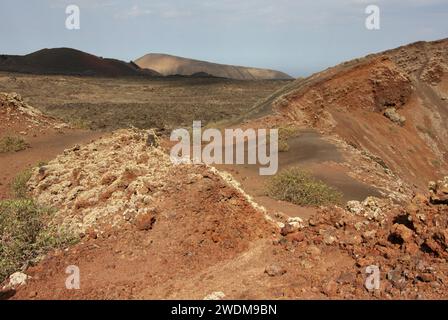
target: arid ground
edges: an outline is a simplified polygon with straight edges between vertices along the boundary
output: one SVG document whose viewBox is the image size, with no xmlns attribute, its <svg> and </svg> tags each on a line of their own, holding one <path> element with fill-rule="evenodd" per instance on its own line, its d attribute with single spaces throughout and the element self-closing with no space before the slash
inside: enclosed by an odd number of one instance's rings
<svg viewBox="0 0 448 320">
<path fill-rule="evenodd" d="M 446 299 L 448 290 L 448 166 L 447 158 L 448 78 L 448 41 L 422 42 L 347 62 L 303 79 L 293 81 L 277 80 L 239 81 L 207 77 L 110 78 L 0 73 L 0 136 L 5 150 L 0 155 L 0 184 L 2 236 L 1 258 L 3 298 L 24 299 Z M 191 126 L 193 120 L 202 120 L 206 127 L 254 129 L 280 129 L 279 172 L 273 177 L 258 175 L 258 165 L 174 165 L 169 158 L 171 129 Z M 66 289 L 67 266 L 80 267 L 80 290 Z M 380 269 L 380 287 L 372 289 L 365 285 L 369 265 Z M 13 225 L 19 225 L 24 237 L 15 237 Z M 27 211 L 40 216 L 29 225 Z"/>
</svg>

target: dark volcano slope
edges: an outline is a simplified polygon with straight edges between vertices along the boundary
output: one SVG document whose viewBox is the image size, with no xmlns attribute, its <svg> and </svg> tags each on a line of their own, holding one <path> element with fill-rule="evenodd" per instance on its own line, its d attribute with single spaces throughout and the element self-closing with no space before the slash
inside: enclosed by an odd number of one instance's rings
<svg viewBox="0 0 448 320">
<path fill-rule="evenodd" d="M 103 58 L 77 50 L 68 48 L 58 48 L 54 49 L 43 49 L 27 55 L 22 56 L 4 55 L 0 56 L 0 71 L 37 74 L 52 74 L 69 75 L 92 76 L 119 77 L 122 76 L 160 76 L 160 74 L 150 69 L 143 70 L 135 64 L 113 59 Z"/>
</svg>

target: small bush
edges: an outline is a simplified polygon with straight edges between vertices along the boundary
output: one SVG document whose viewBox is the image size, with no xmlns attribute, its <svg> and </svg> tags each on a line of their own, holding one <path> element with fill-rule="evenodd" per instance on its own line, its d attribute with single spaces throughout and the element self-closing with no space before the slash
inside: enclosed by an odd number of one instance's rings
<svg viewBox="0 0 448 320">
<path fill-rule="evenodd" d="M 28 261 L 34 259 L 40 255 L 53 248 L 61 247 L 74 242 L 76 238 L 66 233 L 47 226 L 52 211 L 41 207 L 35 204 L 32 200 L 26 199 L 19 199 L 17 200 L 8 200 L 0 201 L 0 282 L 4 281 L 9 275 L 18 270 Z"/>
<path fill-rule="evenodd" d="M 278 151 L 281 152 L 285 152 L 289 151 L 290 147 L 287 141 L 288 140 L 285 140 L 279 139 L 278 144 Z"/>
<path fill-rule="evenodd" d="M 40 168 L 49 164 L 48 163 L 47 161 L 39 161 L 36 166 L 36 167 Z"/>
<path fill-rule="evenodd" d="M 90 123 L 86 120 L 79 118 L 74 118 L 76 119 L 71 119 L 68 121 L 71 126 L 76 129 L 86 130 L 90 129 Z"/>
<path fill-rule="evenodd" d="M 290 147 L 288 143 L 289 138 L 294 137 L 297 133 L 297 129 L 294 127 L 279 127 L 278 130 L 278 148 L 279 152 L 285 152 L 289 151 Z"/>
<path fill-rule="evenodd" d="M 29 146 L 28 144 L 23 138 L 19 137 L 14 137 L 8 136 L 1 139 L 0 140 L 0 153 L 13 152 L 17 152 L 25 149 Z"/>
<path fill-rule="evenodd" d="M 327 185 L 323 182 L 312 177 L 311 174 L 296 167 L 281 172 L 269 181 L 267 189 L 267 194 L 274 199 L 286 201 L 303 206 L 315 206 L 335 204 L 341 203 L 342 199 L 342 194 L 333 188 Z"/>
<path fill-rule="evenodd" d="M 26 198 L 27 196 L 27 187 L 26 185 L 31 176 L 31 170 L 28 169 L 20 173 L 16 176 L 12 182 L 12 183 L 11 187 L 14 198 Z"/>
</svg>

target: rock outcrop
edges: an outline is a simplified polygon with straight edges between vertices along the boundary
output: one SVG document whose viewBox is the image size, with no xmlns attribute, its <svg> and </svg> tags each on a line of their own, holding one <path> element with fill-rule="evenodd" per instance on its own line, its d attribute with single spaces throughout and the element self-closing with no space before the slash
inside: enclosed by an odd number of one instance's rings
<svg viewBox="0 0 448 320">
<path fill-rule="evenodd" d="M 66 124 L 45 115 L 37 109 L 26 103 L 20 95 L 14 92 L 12 93 L 6 93 L 0 92 L 0 118 L 4 123 L 2 127 L 5 129 L 19 125 L 23 127 L 27 126 L 29 128 L 46 128 L 51 127 L 55 129 L 61 129 L 70 127 Z"/>
</svg>

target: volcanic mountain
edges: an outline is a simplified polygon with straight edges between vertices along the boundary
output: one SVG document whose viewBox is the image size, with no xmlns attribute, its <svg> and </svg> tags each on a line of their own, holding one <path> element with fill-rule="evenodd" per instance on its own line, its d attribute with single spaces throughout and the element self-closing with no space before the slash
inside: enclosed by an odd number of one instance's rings
<svg viewBox="0 0 448 320">
<path fill-rule="evenodd" d="M 324 135 L 337 137 L 355 152 L 368 156 L 380 163 L 386 172 L 393 171 L 411 186 L 424 189 L 428 181 L 448 173 L 448 82 L 448 39 L 431 42 L 418 42 L 395 49 L 346 62 L 290 84 L 257 105 L 252 109 L 247 118 L 256 119 L 275 116 L 280 118 L 281 123 L 292 123 L 297 126 L 316 129 Z"/>
<path fill-rule="evenodd" d="M 129 63 L 114 59 L 103 58 L 77 50 L 68 48 L 57 48 L 53 49 L 43 49 L 27 55 L 22 56 L 10 55 L 0 55 L 0 70 L 3 71 L 37 74 L 83 75 L 112 77 L 125 76 L 140 76 L 144 75 L 151 76 L 155 76 L 160 75 L 156 72 L 148 69 L 143 70 L 133 63 Z"/>
<path fill-rule="evenodd" d="M 243 80 L 279 79 L 292 79 L 289 75 L 278 71 L 265 69 L 253 68 L 238 66 L 220 64 L 186 58 L 163 54 L 150 53 L 136 60 L 135 63 L 140 67 L 144 69 L 148 68 L 156 71 L 164 75 L 184 75 L 189 76 L 194 74 L 203 73 L 208 74 L 212 76 L 232 79 Z"/>
</svg>

